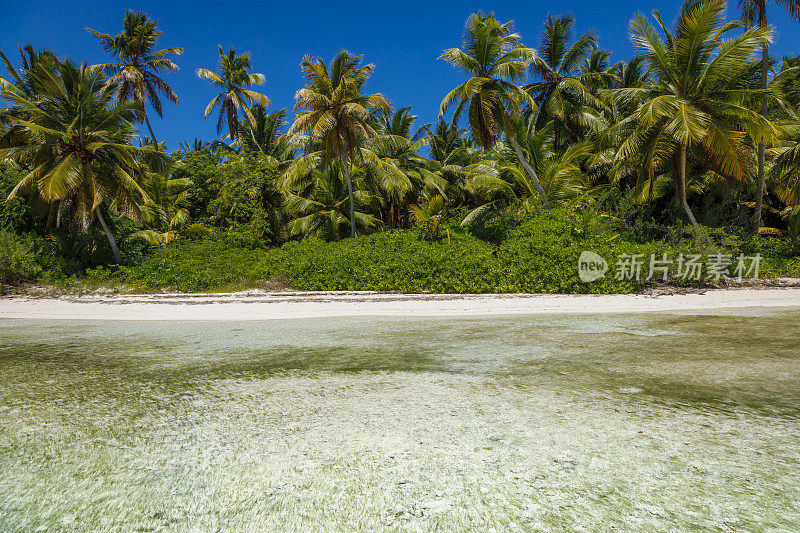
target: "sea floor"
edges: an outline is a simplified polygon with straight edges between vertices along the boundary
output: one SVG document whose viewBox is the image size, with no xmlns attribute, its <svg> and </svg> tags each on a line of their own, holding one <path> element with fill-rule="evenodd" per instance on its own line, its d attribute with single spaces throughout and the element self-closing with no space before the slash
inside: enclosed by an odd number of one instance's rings
<svg viewBox="0 0 800 533">
<path fill-rule="evenodd" d="M 629 531 L 800 531 L 800 311 L 731 311 L 723 313 L 469 318 L 458 319 L 350 318 L 241 322 L 0 321 L 0 531 L 262 531 L 266 530 Z"/>
</svg>

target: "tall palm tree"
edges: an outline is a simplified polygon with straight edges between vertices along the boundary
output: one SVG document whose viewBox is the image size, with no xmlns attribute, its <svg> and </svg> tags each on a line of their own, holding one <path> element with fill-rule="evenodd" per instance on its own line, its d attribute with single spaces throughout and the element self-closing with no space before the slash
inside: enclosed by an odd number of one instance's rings
<svg viewBox="0 0 800 533">
<path fill-rule="evenodd" d="M 243 112 L 252 123 L 255 119 L 249 107 L 255 102 L 265 106 L 269 105 L 270 101 L 265 95 L 246 88 L 255 85 L 262 85 L 265 81 L 265 75 L 258 73 L 247 72 L 252 66 L 249 53 L 238 54 L 232 46 L 227 54 L 219 44 L 219 74 L 204 68 L 198 68 L 196 72 L 197 76 L 208 81 L 215 87 L 223 90 L 211 100 L 206 109 L 204 115 L 206 119 L 215 109 L 219 109 L 217 128 L 218 133 L 222 132 L 223 122 L 227 121 L 230 138 L 236 141 L 239 136 L 239 124 L 238 111 Z"/>
<path fill-rule="evenodd" d="M 168 56 L 183 54 L 183 48 L 175 47 L 154 51 L 158 38 L 162 33 L 157 28 L 157 20 L 150 19 L 146 14 L 129 10 L 125 14 L 122 31 L 116 36 L 101 33 L 92 29 L 86 29 L 97 38 L 104 50 L 115 57 L 117 62 L 99 65 L 108 77 L 107 83 L 115 85 L 118 99 L 119 97 L 143 104 L 143 117 L 152 140 L 157 140 L 146 112 L 145 104 L 149 102 L 159 117 L 163 117 L 160 95 L 164 95 L 174 103 L 178 104 L 178 98 L 175 92 L 159 75 L 164 72 L 173 72 L 180 69 Z"/>
<path fill-rule="evenodd" d="M 611 92 L 617 97 L 637 105 L 635 112 L 609 129 L 605 136 L 622 135 L 616 158 L 643 157 L 651 173 L 671 159 L 674 169 L 673 176 L 678 200 L 690 223 L 698 224 L 687 201 L 686 188 L 687 155 L 691 149 L 709 163 L 718 174 L 742 181 L 748 177 L 747 135 L 756 142 L 769 141 L 777 134 L 777 128 L 767 119 L 748 107 L 748 103 L 759 96 L 760 91 L 740 87 L 740 79 L 752 64 L 753 56 L 770 37 L 771 31 L 768 27 L 752 28 L 729 37 L 743 27 L 741 22 L 725 22 L 725 0 L 707 0 L 685 5 L 672 33 L 667 29 L 656 10 L 654 16 L 664 34 L 661 38 L 653 25 L 642 15 L 632 19 L 630 27 L 632 40 L 652 73 L 643 86 L 615 89 Z"/>
<path fill-rule="evenodd" d="M 29 171 L 11 191 L 9 200 L 25 189 L 36 189 L 42 199 L 56 208 L 58 224 L 63 216 L 69 217 L 71 227 L 86 231 L 94 219 L 98 220 L 108 240 L 117 263 L 121 262 L 119 251 L 101 209 L 113 203 L 117 209 L 135 218 L 140 218 L 140 205 L 150 201 L 137 181 L 147 171 L 166 171 L 169 157 L 151 147 L 134 147 L 129 144 L 135 131 L 132 122 L 140 120 L 143 113 L 142 104 L 126 100 L 114 100 L 115 84 L 108 85 L 100 69 L 82 65 L 78 67 L 67 61 L 56 61 L 36 64 L 30 75 L 41 93 L 31 99 L 17 88 L 5 86 L 0 95 L 10 103 L 7 113 L 15 117 L 14 123 L 0 140 L 0 161 L 12 162 Z"/>
<path fill-rule="evenodd" d="M 375 68 L 373 64 L 361 65 L 362 57 L 353 55 L 343 50 L 333 60 L 329 68 L 321 58 L 303 57 L 301 68 L 307 81 L 306 86 L 297 91 L 295 109 L 306 108 L 298 113 L 290 129 L 289 134 L 308 134 L 307 151 L 321 145 L 326 160 L 336 158 L 339 162 L 347 184 L 350 207 L 350 233 L 353 238 L 356 232 L 355 205 L 350 169 L 364 141 L 377 138 L 378 134 L 371 124 L 370 113 L 379 109 L 388 112 L 390 108 L 388 100 L 381 94 L 362 95 L 361 90 Z"/>
<path fill-rule="evenodd" d="M 738 0 L 742 11 L 742 20 L 750 24 L 756 22 L 762 28 L 767 28 L 767 0 Z M 765 179 L 765 145 L 762 141 L 758 146 L 758 189 L 753 220 L 755 233 L 761 225 L 761 219 Z M 762 47 L 761 72 L 761 89 L 766 91 L 769 72 L 769 44 L 767 40 Z M 800 0 L 775 0 L 776 4 L 786 9 L 794 20 L 800 21 Z M 767 99 L 765 95 L 762 102 L 762 114 L 766 116 L 767 112 Z"/>
<path fill-rule="evenodd" d="M 789 229 L 800 230 L 800 56 L 784 56 L 780 71 L 770 82 L 770 86 L 777 86 L 785 98 L 788 105 L 781 106 L 784 117 L 780 117 L 784 130 L 780 145 L 770 150 L 772 157 L 772 165 L 769 169 L 770 181 L 770 188 L 783 203 L 786 207 L 782 213 L 784 217 L 794 219 Z"/>
<path fill-rule="evenodd" d="M 521 36 L 511 32 L 512 21 L 502 24 L 491 14 L 487 16 L 473 14 L 467 19 L 463 44 L 464 49 L 454 48 L 444 50 L 440 57 L 459 69 L 470 74 L 470 78 L 447 94 L 440 105 L 440 118 L 452 104 L 456 105 L 452 121 L 455 125 L 466 106 L 469 124 L 473 139 L 486 150 L 494 146 L 501 133 L 505 133 L 508 141 L 512 145 L 521 164 L 534 182 L 545 207 L 549 207 L 547 197 L 533 169 L 525 157 L 515 137 L 515 130 L 519 122 L 523 105 L 535 107 L 535 103 L 528 93 L 512 82 L 522 80 L 526 69 L 535 56 L 533 49 L 525 47 L 519 42 Z"/>
<path fill-rule="evenodd" d="M 594 54 L 597 44 L 597 37 L 591 30 L 583 34 L 570 47 L 570 42 L 575 19 L 570 15 L 555 17 L 548 15 L 537 56 L 530 64 L 530 73 L 535 81 L 526 86 L 526 90 L 531 93 L 541 110 L 537 119 L 537 129 L 551 120 L 556 120 L 556 141 L 558 145 L 572 140 L 584 130 L 596 130 L 601 127 L 592 108 L 599 108 L 603 105 L 593 96 L 590 89 L 598 80 L 597 73 L 581 70 L 582 62 L 593 60 L 597 62 L 603 57 Z"/>
</svg>

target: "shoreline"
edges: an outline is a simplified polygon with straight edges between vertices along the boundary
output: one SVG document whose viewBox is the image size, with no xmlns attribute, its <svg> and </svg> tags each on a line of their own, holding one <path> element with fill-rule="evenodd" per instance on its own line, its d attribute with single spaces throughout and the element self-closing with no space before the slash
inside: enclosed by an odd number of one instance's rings
<svg viewBox="0 0 800 533">
<path fill-rule="evenodd" d="M 254 291 L 208 294 L 166 294 L 76 295 L 51 298 L 8 296 L 0 298 L 0 319 L 179 321 L 239 321 L 344 317 L 469 317 L 513 315 L 617 314 L 655 312 L 719 311 L 729 309 L 800 309 L 800 288 L 715 289 L 682 294 L 650 295 L 642 294 L 586 295 L 543 294 L 413 294 L 370 292 L 304 292 L 296 291 L 276 292 Z"/>
</svg>

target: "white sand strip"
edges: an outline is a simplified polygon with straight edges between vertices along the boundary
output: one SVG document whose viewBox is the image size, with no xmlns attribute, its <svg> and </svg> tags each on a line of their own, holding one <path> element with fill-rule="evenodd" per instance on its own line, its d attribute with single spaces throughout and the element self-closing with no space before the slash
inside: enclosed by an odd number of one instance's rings
<svg viewBox="0 0 800 533">
<path fill-rule="evenodd" d="M 703 311 L 738 309 L 800 308 L 800 289 L 768 289 L 709 290 L 703 293 L 658 296 L 632 295 L 434 295 L 357 292 L 250 292 L 219 294 L 161 294 L 155 295 L 73 296 L 54 298 L 0 297 L 0 319 L 151 320 L 259 320 L 351 316 L 484 316 L 507 315 L 619 313 Z"/>
</svg>

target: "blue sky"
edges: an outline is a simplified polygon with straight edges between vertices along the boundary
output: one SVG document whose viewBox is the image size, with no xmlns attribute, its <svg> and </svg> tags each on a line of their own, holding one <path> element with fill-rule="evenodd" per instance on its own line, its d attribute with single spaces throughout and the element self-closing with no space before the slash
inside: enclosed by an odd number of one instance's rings
<svg viewBox="0 0 800 533">
<path fill-rule="evenodd" d="M 438 57 L 442 49 L 460 45 L 465 18 L 474 11 L 494 12 L 500 20 L 513 20 L 526 45 L 536 47 L 547 14 L 571 13 L 576 17 L 576 31 L 596 30 L 601 47 L 613 50 L 612 60 L 627 59 L 634 53 L 628 37 L 627 23 L 636 12 L 650 13 L 656 7 L 667 21 L 676 17 L 681 2 L 658 2 L 651 0 L 573 0 L 567 3 L 551 4 L 527 1 L 459 2 L 393 2 L 391 6 L 376 2 L 253 2 L 115 1 L 61 0 L 48 2 L 4 0 L 5 25 L 0 35 L 0 49 L 16 58 L 17 43 L 31 43 L 37 48 L 50 48 L 77 61 L 106 62 L 108 58 L 85 27 L 112 34 L 119 33 L 125 9 L 142 10 L 157 20 L 163 33 L 159 46 L 182 46 L 186 52 L 176 60 L 182 70 L 165 78 L 179 95 L 180 105 L 165 104 L 164 119 L 151 118 L 156 135 L 174 149 L 180 141 L 197 137 L 207 140 L 216 138 L 216 119 L 203 120 L 203 110 L 215 93 L 213 88 L 193 74 L 197 67 L 216 68 L 218 44 L 251 52 L 255 71 L 265 74 L 267 82 L 260 90 L 270 97 L 272 110 L 294 106 L 294 93 L 304 83 L 298 66 L 304 53 L 329 58 L 343 48 L 362 55 L 377 67 L 367 89 L 385 94 L 395 107 L 411 105 L 421 124 L 436 121 L 440 100 L 463 77 Z M 768 16 L 777 29 L 774 54 L 800 53 L 800 24 L 791 20 L 783 10 L 770 2 Z M 737 15 L 734 5 L 729 15 Z"/>
</svg>

